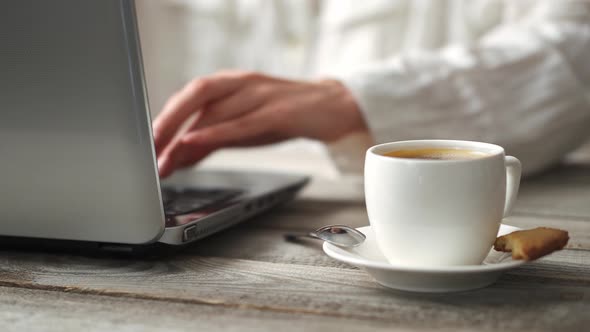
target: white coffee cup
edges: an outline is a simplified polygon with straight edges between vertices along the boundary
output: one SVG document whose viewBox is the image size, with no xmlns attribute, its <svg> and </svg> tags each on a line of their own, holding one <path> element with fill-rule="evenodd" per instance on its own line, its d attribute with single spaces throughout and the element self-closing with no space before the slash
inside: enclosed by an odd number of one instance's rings
<svg viewBox="0 0 590 332">
<path fill-rule="evenodd" d="M 365 199 L 370 223 L 376 235 L 378 245 L 384 255 L 392 264 L 412 266 L 480 265 L 489 252 L 496 237 L 503 217 L 508 215 L 516 199 L 521 175 L 521 165 L 518 159 L 505 155 L 504 149 L 496 145 L 478 142 L 447 140 L 418 140 L 395 142 L 377 145 L 367 150 L 365 162 Z M 482 154 L 479 158 L 455 160 L 433 160 L 384 156 L 394 151 L 423 149 L 444 148 L 467 150 Z"/>
</svg>

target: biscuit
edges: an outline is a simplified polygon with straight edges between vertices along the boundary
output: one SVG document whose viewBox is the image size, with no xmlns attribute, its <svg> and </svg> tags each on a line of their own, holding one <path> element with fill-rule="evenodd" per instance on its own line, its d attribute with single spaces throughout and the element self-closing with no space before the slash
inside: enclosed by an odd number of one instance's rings
<svg viewBox="0 0 590 332">
<path fill-rule="evenodd" d="M 541 257 L 563 248 L 567 243 L 569 239 L 568 232 L 562 230 L 543 227 L 539 227 L 534 229 L 517 231 L 497 238 L 494 244 L 494 249 L 498 251 L 507 252 L 512 252 L 512 259 L 534 260 Z"/>
</svg>

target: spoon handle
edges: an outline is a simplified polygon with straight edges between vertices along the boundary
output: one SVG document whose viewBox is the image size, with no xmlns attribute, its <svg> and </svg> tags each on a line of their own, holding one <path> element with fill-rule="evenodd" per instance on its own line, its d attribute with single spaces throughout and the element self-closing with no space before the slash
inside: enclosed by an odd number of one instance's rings
<svg viewBox="0 0 590 332">
<path fill-rule="evenodd" d="M 319 239 L 315 233 L 311 232 L 309 233 L 288 233 L 284 234 L 284 239 L 287 241 L 292 241 L 290 242 L 296 241 L 300 238 L 304 237 L 306 238 Z"/>
</svg>

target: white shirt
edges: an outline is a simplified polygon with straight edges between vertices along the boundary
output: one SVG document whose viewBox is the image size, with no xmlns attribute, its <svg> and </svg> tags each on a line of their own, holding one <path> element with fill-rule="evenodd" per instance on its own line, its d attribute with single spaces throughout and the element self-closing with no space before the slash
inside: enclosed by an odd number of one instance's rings
<svg viewBox="0 0 590 332">
<path fill-rule="evenodd" d="M 173 1 L 176 14 L 190 12 L 195 15 L 183 16 L 189 27 L 183 40 L 188 50 L 180 81 L 225 67 L 251 69 L 294 78 L 329 76 L 340 78 L 355 96 L 370 130 L 370 137 L 353 136 L 331 145 L 329 151 L 344 172 L 360 172 L 365 149 L 369 144 L 399 140 L 429 138 L 465 139 L 497 143 L 522 161 L 525 173 L 534 173 L 555 163 L 590 137 L 590 3 L 586 1 L 540 0 L 536 1 L 466 0 L 404 0 L 252 1 Z"/>
</svg>

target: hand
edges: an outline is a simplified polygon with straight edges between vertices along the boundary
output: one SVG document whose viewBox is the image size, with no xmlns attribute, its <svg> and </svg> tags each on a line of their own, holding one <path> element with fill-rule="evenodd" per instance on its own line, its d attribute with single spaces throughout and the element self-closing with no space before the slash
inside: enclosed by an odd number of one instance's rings
<svg viewBox="0 0 590 332">
<path fill-rule="evenodd" d="M 162 112 L 154 122 L 154 133 L 160 176 L 165 177 L 177 169 L 193 165 L 215 150 L 226 147 L 242 147 L 269 144 L 297 137 L 303 137 L 326 141 L 333 141 L 355 131 L 366 130 L 366 126 L 356 102 L 349 92 L 339 81 L 327 80 L 313 82 L 284 80 L 257 73 L 237 71 L 228 71 L 214 74 L 194 80 L 169 99 Z"/>
</svg>

